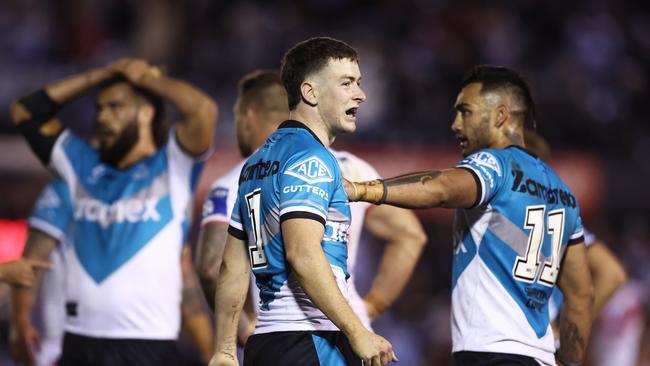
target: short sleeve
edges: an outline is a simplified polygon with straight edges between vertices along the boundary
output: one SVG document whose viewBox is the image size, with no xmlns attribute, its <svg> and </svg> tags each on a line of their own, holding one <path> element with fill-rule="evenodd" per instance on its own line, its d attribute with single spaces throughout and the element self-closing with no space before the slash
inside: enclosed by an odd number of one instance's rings
<svg viewBox="0 0 650 366">
<path fill-rule="evenodd" d="M 235 202 L 237 191 L 237 187 L 229 187 L 219 180 L 211 189 L 206 198 L 203 204 L 202 217 L 201 225 L 205 225 L 209 223 L 219 223 L 228 224 L 232 213 Z"/>
<path fill-rule="evenodd" d="M 338 164 L 331 154 L 323 149 L 322 152 L 313 150 L 296 154 L 287 161 L 280 175 L 279 181 L 280 209 L 280 221 L 295 218 L 305 218 L 315 220 L 325 225 L 330 201 L 338 184 L 340 184 L 340 176 Z"/>
<path fill-rule="evenodd" d="M 592 245 L 596 242 L 596 235 L 583 226 L 584 237 L 585 245 L 588 247 Z"/>
<path fill-rule="evenodd" d="M 247 241 L 247 235 L 244 229 L 242 222 L 241 211 L 242 213 L 241 206 L 239 197 L 238 195 L 233 206 L 232 211 L 229 222 L 228 233 L 241 240 Z"/>
<path fill-rule="evenodd" d="M 482 205 L 490 201 L 499 190 L 506 178 L 505 173 L 504 164 L 501 157 L 493 151 L 489 150 L 481 150 L 465 158 L 457 164 L 457 168 L 466 169 L 473 175 L 477 183 L 477 200 L 473 207 Z"/>
<path fill-rule="evenodd" d="M 583 226 L 581 217 L 579 215 L 576 220 L 576 222 L 569 238 L 568 245 L 573 245 L 578 244 L 584 241 L 585 241 L 585 231 Z"/>
<path fill-rule="evenodd" d="M 29 227 L 37 229 L 54 238 L 61 241 L 65 238 L 73 213 L 70 192 L 65 182 L 61 180 L 56 180 L 45 188 L 40 195 L 28 220 Z"/>
</svg>

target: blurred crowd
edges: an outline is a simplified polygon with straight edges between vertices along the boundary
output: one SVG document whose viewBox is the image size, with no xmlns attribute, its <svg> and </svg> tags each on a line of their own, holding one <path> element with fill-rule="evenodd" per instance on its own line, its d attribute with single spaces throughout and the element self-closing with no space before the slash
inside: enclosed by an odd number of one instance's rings
<svg viewBox="0 0 650 366">
<path fill-rule="evenodd" d="M 281 1 L 139 0 L 7 0 L 0 2 L 0 137 L 17 136 L 6 113 L 10 100 L 40 87 L 43 83 L 94 66 L 102 66 L 123 55 L 141 56 L 179 78 L 187 79 L 212 95 L 221 106 L 216 139 L 218 147 L 236 149 L 231 107 L 235 99 L 237 79 L 256 68 L 277 68 L 283 51 L 301 39 L 321 34 L 341 38 L 359 49 L 364 88 L 369 100 L 360 108 L 358 132 L 341 140 L 350 147 L 366 143 L 405 146 L 453 145 L 455 140 L 450 127 L 457 85 L 467 69 L 478 62 L 512 66 L 528 78 L 537 104 L 537 130 L 548 139 L 554 150 L 579 149 L 602 161 L 604 184 L 602 203 L 586 220 L 588 225 L 625 263 L 633 288 L 624 294 L 638 304 L 635 320 L 643 330 L 650 316 L 650 207 L 650 163 L 650 111 L 647 107 L 650 94 L 650 2 L 601 0 L 556 3 L 537 0 L 513 2 L 503 1 L 406 0 L 402 1 L 286 0 Z M 378 321 L 376 329 L 390 339 L 404 365 L 449 364 L 449 289 L 451 269 L 451 239 L 449 223 L 424 218 L 430 241 L 402 300 Z M 82 134 L 89 134 L 94 111 L 81 102 L 65 110 L 67 125 Z M 0 210 L 0 219 L 24 218 L 33 202 L 27 196 Z M 375 268 L 378 251 L 368 244 L 359 267 Z M 650 365 L 649 337 L 646 333 L 642 357 Z M 20 181 L 20 177 L 0 171 L 2 179 Z M 4 182 L 0 187 L 14 189 L 20 185 Z M 610 322 L 621 314 L 609 314 Z"/>
</svg>

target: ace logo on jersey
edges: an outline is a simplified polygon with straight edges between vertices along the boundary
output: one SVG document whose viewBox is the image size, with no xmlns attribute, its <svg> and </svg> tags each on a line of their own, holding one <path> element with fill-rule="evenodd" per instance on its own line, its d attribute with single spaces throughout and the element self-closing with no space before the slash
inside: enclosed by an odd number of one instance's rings
<svg viewBox="0 0 650 366">
<path fill-rule="evenodd" d="M 325 182 L 330 182 L 334 180 L 333 175 L 328 167 L 322 160 L 315 156 L 311 156 L 311 157 L 294 164 L 287 169 L 284 173 L 298 178 L 310 184 Z"/>
</svg>

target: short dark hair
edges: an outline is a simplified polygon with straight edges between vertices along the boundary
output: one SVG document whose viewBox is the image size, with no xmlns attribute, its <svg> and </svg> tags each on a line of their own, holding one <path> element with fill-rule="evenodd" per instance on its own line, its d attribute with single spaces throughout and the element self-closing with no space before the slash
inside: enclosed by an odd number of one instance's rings
<svg viewBox="0 0 650 366">
<path fill-rule="evenodd" d="M 524 115 L 524 124 L 528 124 L 530 127 L 534 127 L 536 122 L 536 108 L 528 85 L 524 78 L 513 70 L 503 67 L 488 65 L 476 65 L 467 74 L 462 83 L 461 88 L 473 83 L 481 83 L 481 93 L 495 91 L 506 91 L 514 95 L 525 108 Z"/>
<path fill-rule="evenodd" d="M 282 60 L 281 75 L 282 80 L 288 95 L 288 103 L 290 111 L 294 109 L 302 98 L 300 86 L 307 76 L 314 72 L 321 70 L 327 63 L 331 59 L 337 60 L 342 59 L 347 59 L 358 62 L 358 55 L 355 49 L 346 43 L 342 41 L 327 37 L 316 37 L 304 41 L 297 44 L 286 52 Z"/>
<path fill-rule="evenodd" d="M 287 99 L 286 94 L 279 72 L 275 70 L 257 70 L 243 76 L 240 80 L 238 86 L 239 108 L 245 109 L 249 106 L 253 108 L 264 112 L 283 111 L 287 111 Z"/>
<path fill-rule="evenodd" d="M 99 90 L 104 90 L 114 85 L 121 83 L 125 83 L 129 85 L 137 96 L 143 99 L 148 103 L 151 104 L 154 110 L 154 114 L 152 118 L 152 134 L 156 147 L 159 148 L 167 142 L 169 131 L 169 127 L 165 120 L 165 102 L 161 97 L 143 88 L 134 85 L 122 76 L 115 76 L 105 81 L 99 85 Z"/>
</svg>

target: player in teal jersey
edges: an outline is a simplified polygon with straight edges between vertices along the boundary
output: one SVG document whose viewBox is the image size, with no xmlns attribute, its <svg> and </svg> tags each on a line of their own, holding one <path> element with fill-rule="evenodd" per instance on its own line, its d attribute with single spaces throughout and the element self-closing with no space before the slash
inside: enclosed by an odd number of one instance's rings
<svg viewBox="0 0 650 366">
<path fill-rule="evenodd" d="M 350 199 L 415 208 L 443 207 L 457 208 L 454 241 L 454 260 L 452 280 L 452 330 L 454 361 L 456 365 L 521 365 L 556 364 L 555 351 L 548 310 L 549 298 L 556 284 L 568 295 L 560 317 L 561 348 L 556 359 L 562 364 L 577 365 L 582 361 L 591 325 L 592 285 L 587 263 L 578 203 L 571 191 L 544 162 L 525 150 L 523 130 L 525 122 L 534 120 L 534 104 L 527 85 L 519 75 L 509 69 L 490 66 L 476 66 L 463 82 L 455 104 L 456 114 L 452 128 L 460 142 L 464 159 L 453 169 L 414 173 L 394 178 L 345 185 Z"/>
<path fill-rule="evenodd" d="M 243 306 L 251 267 L 255 275 L 262 303 L 255 333 L 246 343 L 244 365 L 360 365 L 362 360 L 368 365 L 384 365 L 394 358 L 391 346 L 385 339 L 367 330 L 355 315 L 347 301 L 347 237 L 350 224 L 350 211 L 337 161 L 327 148 L 338 133 L 355 131 L 357 107 L 366 99 L 359 82 L 361 78 L 356 51 L 343 42 L 329 38 L 315 38 L 300 43 L 286 53 L 283 61 L 282 80 L 287 90 L 291 120 L 285 121 L 247 161 L 240 174 L 238 196 L 234 206 L 216 292 L 217 341 L 216 352 L 211 365 L 236 365 L 236 333 L 238 316 Z"/>
</svg>

